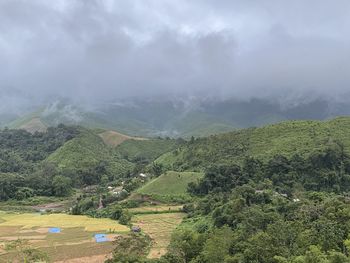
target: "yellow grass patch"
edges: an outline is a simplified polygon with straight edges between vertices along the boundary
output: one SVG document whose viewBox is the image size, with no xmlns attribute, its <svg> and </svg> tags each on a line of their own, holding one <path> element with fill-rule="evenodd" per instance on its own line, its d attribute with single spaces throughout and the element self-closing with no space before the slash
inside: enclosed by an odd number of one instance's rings
<svg viewBox="0 0 350 263">
<path fill-rule="evenodd" d="M 41 249 L 46 252 L 49 256 L 52 262 L 100 262 L 104 262 L 107 256 L 109 256 L 113 250 L 115 245 L 111 242 L 98 243 L 92 242 L 87 243 L 83 243 L 75 245 L 68 245 L 45 247 Z M 93 258 L 95 257 L 100 259 L 95 261 L 92 260 L 90 261 L 89 258 Z"/>
<path fill-rule="evenodd" d="M 106 218 L 100 219 L 92 218 L 85 216 L 72 215 L 64 214 L 52 214 L 48 215 L 32 214 L 27 213 L 25 214 L 12 214 L 0 213 L 0 218 L 4 220 L 4 222 L 0 223 L 0 227 L 5 226 L 11 227 L 12 226 L 22 226 L 22 229 L 31 229 L 37 227 L 43 228 L 50 227 L 70 228 L 79 227 L 84 227 L 84 231 L 107 231 L 111 230 L 117 232 L 124 232 L 129 231 L 129 228 L 123 225 L 119 224 L 115 221 Z"/>
<path fill-rule="evenodd" d="M 137 140 L 146 140 L 145 138 L 133 137 L 119 133 L 115 131 L 106 131 L 104 132 L 99 134 L 99 135 L 103 140 L 106 145 L 111 145 L 109 146 L 115 147 L 122 143 L 123 142 L 130 139 Z"/>
<path fill-rule="evenodd" d="M 85 262 L 94 263 L 102 263 L 106 261 L 106 260 L 112 256 L 109 255 L 94 255 L 96 256 L 84 257 L 71 259 L 60 261 L 55 261 L 55 263 L 87 263 Z"/>
<path fill-rule="evenodd" d="M 129 209 L 130 212 L 135 213 L 152 212 L 158 212 L 171 211 L 175 211 L 180 212 L 183 207 L 183 205 L 156 205 L 154 206 L 148 206 L 133 208 Z"/>
<path fill-rule="evenodd" d="M 42 240 L 46 238 L 46 236 L 44 235 L 37 235 L 33 236 L 21 236 L 20 239 L 33 240 Z M 0 237 L 1 240 L 6 241 L 14 241 L 18 239 L 18 237 L 16 236 L 7 236 L 3 237 Z"/>
<path fill-rule="evenodd" d="M 141 226 L 141 229 L 151 237 L 153 241 L 152 247 L 148 256 L 150 258 L 158 258 L 165 254 L 171 238 L 171 235 L 175 228 L 180 224 L 182 220 L 185 215 L 184 213 L 165 213 L 161 214 L 145 214 L 135 215 L 132 220 L 133 225 Z"/>
<path fill-rule="evenodd" d="M 96 243 L 93 236 L 97 233 L 105 233 L 109 231 L 124 232 L 130 232 L 129 228 L 109 219 L 96 219 L 83 216 L 76 216 L 64 214 L 57 214 L 45 215 L 25 213 L 19 214 L 0 212 L 0 262 L 11 262 L 12 252 L 6 252 L 3 248 L 5 243 L 13 240 L 22 239 L 28 240 L 31 246 L 40 249 L 48 254 L 52 262 L 60 261 L 67 262 L 104 262 L 106 255 L 110 255 L 115 245 L 113 242 Z M 61 227 L 61 233 L 48 233 L 48 227 Z M 119 234 L 107 234 L 108 241 L 113 241 Z M 86 260 L 91 257 L 94 260 Z"/>
<path fill-rule="evenodd" d="M 39 228 L 35 229 L 22 229 L 18 232 L 21 234 L 30 233 L 36 232 L 41 234 L 45 234 L 48 233 L 49 228 Z"/>
</svg>

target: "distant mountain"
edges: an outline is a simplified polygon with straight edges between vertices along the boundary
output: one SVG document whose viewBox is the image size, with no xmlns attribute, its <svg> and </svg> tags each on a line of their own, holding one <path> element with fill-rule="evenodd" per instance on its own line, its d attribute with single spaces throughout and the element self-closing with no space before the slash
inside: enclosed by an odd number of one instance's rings
<svg viewBox="0 0 350 263">
<path fill-rule="evenodd" d="M 286 120 L 323 120 L 336 116 L 350 114 L 350 106 L 344 103 L 340 103 L 319 99 L 296 104 L 285 105 L 276 101 L 253 99 L 245 101 L 235 100 L 214 100 L 194 98 L 143 99 L 134 98 L 122 101 L 116 101 L 85 106 L 74 103 L 66 103 L 59 101 L 54 102 L 40 108 L 36 111 L 19 116 L 0 116 L 0 125 L 15 128 L 23 128 L 31 131 L 42 130 L 49 126 L 54 126 L 60 123 L 81 125 L 91 128 L 100 128 L 114 130 L 133 136 L 153 137 L 158 136 L 181 137 L 188 138 L 192 136 L 201 137 L 249 127 L 257 127 Z"/>
</svg>

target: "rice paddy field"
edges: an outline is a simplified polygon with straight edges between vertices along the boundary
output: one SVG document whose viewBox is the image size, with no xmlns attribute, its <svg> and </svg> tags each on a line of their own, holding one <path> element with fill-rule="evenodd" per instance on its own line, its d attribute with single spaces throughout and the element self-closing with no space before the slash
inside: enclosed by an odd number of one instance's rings
<svg viewBox="0 0 350 263">
<path fill-rule="evenodd" d="M 134 215 L 132 219 L 133 226 L 140 226 L 143 232 L 147 234 L 152 238 L 153 242 L 148 258 L 158 258 L 165 254 L 171 238 L 172 233 L 175 229 L 181 222 L 185 215 L 184 213 L 163 213 L 159 214 L 144 214 Z"/>
<path fill-rule="evenodd" d="M 183 206 L 184 205 L 154 205 L 152 206 L 146 206 L 134 208 L 129 209 L 129 213 L 130 212 L 133 214 L 144 214 L 169 212 L 170 213 L 175 212 L 179 212 L 182 210 Z"/>
<path fill-rule="evenodd" d="M 38 248 L 47 253 L 52 262 L 104 262 L 106 256 L 110 254 L 113 249 L 113 243 L 107 241 L 113 241 L 116 236 L 121 235 L 130 231 L 128 227 L 119 224 L 115 221 L 108 219 L 97 219 L 84 216 L 76 216 L 64 214 L 54 214 L 46 215 L 25 213 L 27 214 L 20 214 L 0 212 L 0 262 L 13 262 L 13 254 L 7 252 L 4 248 L 6 243 L 12 241 L 19 239 L 27 240 L 33 248 Z M 96 243 L 94 236 L 97 233 L 106 233 L 107 242 L 100 243 Z M 60 228 L 60 233 L 50 233 L 49 228 L 54 227 Z M 91 258 L 92 261 L 83 261 L 87 257 Z"/>
</svg>

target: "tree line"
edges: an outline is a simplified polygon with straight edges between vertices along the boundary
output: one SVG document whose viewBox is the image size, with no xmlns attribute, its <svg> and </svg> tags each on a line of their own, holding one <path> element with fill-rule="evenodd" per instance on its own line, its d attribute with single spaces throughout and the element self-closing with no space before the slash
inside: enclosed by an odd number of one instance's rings
<svg viewBox="0 0 350 263">
<path fill-rule="evenodd" d="M 223 165 L 215 164 L 207 169 L 204 178 L 188 186 L 188 190 L 195 198 L 183 207 L 188 216 L 174 233 L 167 254 L 160 259 L 148 260 L 145 255 L 125 254 L 116 250 L 114 259 L 108 262 L 144 262 L 173 263 L 177 262 L 206 263 L 316 263 L 343 263 L 350 262 L 350 188 L 350 158 L 344 151 L 341 145 L 336 144 L 321 151 L 317 151 L 306 157 L 295 155 L 289 158 L 282 155 L 277 155 L 264 162 L 255 158 L 246 158 L 242 164 Z M 143 236 L 134 236 L 135 240 Z"/>
</svg>

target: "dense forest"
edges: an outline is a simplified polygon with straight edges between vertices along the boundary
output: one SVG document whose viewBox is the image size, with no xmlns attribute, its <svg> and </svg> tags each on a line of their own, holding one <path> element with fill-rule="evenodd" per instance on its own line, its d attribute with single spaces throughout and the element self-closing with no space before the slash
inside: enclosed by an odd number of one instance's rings
<svg viewBox="0 0 350 263">
<path fill-rule="evenodd" d="M 76 137 L 80 132 L 78 127 L 70 126 L 60 125 L 54 128 L 49 128 L 45 133 L 37 132 L 32 134 L 24 130 L 15 130 L 5 129 L 0 131 L 0 200 L 6 200 L 10 198 L 15 198 L 19 200 L 36 195 L 65 195 L 70 188 L 70 179 L 61 175 L 57 172 L 52 164 L 43 162 L 48 156 L 68 141 Z"/>
<path fill-rule="evenodd" d="M 336 144 L 321 151 L 316 151 L 305 157 L 296 154 L 290 157 L 279 155 L 265 161 L 249 157 L 240 165 L 215 164 L 207 169 L 204 177 L 196 183 L 189 183 L 188 190 L 196 200 L 183 206 L 187 217 L 174 234 L 167 254 L 158 260 L 148 260 L 142 255 L 141 248 L 137 252 L 126 249 L 125 252 L 116 249 L 112 262 L 202 262 L 213 263 L 218 262 L 250 263 L 254 262 L 283 263 L 341 263 L 350 262 L 350 198 L 347 193 L 350 189 L 350 157 L 345 153 L 342 145 Z M 118 245 L 122 244 L 130 249 L 135 243 L 142 244 L 143 236 L 133 235 L 127 239 L 117 241 Z"/>
<path fill-rule="evenodd" d="M 68 196 L 73 193 L 74 188 L 79 189 L 94 185 L 106 186 L 107 183 L 117 185 L 123 180 L 125 184 L 124 188 L 130 191 L 139 186 L 139 180 L 132 178 L 162 154 L 175 148 L 184 141 L 180 140 L 164 139 L 159 138 L 147 140 L 134 140 L 126 141 L 116 149 L 105 144 L 98 134 L 93 130 L 77 126 L 67 126 L 62 124 L 55 127 L 50 127 L 44 132 L 31 133 L 24 130 L 8 129 L 0 130 L 0 201 L 5 201 L 9 199 L 23 200 L 35 196 Z M 151 170 L 159 168 L 157 174 L 161 173 L 160 166 L 155 165 L 147 168 Z"/>
</svg>

